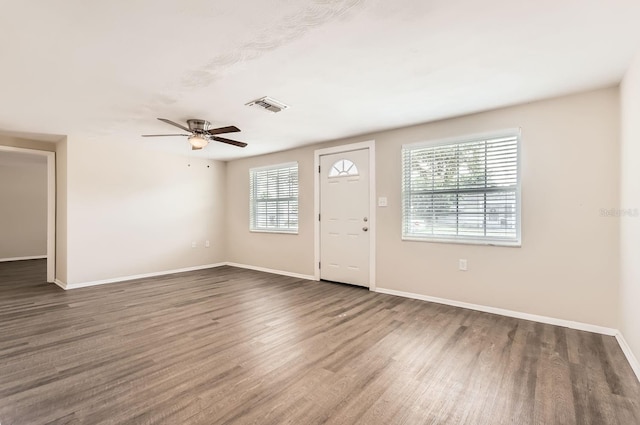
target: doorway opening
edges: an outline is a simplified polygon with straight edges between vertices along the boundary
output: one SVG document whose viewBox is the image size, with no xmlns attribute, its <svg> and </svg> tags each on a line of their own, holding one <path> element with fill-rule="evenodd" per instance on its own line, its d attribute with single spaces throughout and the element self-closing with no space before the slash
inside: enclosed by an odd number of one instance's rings
<svg viewBox="0 0 640 425">
<path fill-rule="evenodd" d="M 32 155 L 44 156 L 46 158 L 47 176 L 47 235 L 46 240 L 47 282 L 53 283 L 55 279 L 55 263 L 56 259 L 55 246 L 55 223 L 56 199 L 55 192 L 56 182 L 55 178 L 56 174 L 55 167 L 55 152 L 6 146 L 0 145 L 0 152 L 11 152 Z"/>
</svg>

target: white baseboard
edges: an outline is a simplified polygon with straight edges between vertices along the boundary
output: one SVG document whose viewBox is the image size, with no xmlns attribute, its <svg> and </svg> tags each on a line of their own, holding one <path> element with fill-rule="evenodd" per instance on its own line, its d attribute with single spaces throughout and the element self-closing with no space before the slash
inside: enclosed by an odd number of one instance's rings
<svg viewBox="0 0 640 425">
<path fill-rule="evenodd" d="M 640 380 L 640 364 L 627 343 L 622 334 L 622 333 L 618 332 L 615 336 L 617 341 L 626 357 L 628 361 L 639 382 Z"/>
<path fill-rule="evenodd" d="M 69 284 L 62 282 L 57 279 L 54 281 L 57 285 L 66 290 L 74 289 L 93 286 L 126 281 L 137 279 L 160 276 L 165 275 L 199 270 L 218 267 L 225 265 L 226 263 L 222 262 L 222 263 L 209 264 L 170 270 L 134 275 L 120 277 L 101 280 Z"/>
<path fill-rule="evenodd" d="M 484 312 L 510 317 L 543 323 L 606 335 L 611 336 L 615 336 L 620 333 L 616 329 L 578 322 L 538 315 L 514 311 L 505 309 L 474 304 L 446 299 L 395 290 L 381 288 L 377 288 L 376 292 L 404 297 L 469 309 Z"/>
<path fill-rule="evenodd" d="M 55 278 L 54 283 L 63 289 L 68 290 L 119 282 L 127 281 L 131 280 L 158 276 L 199 270 L 218 267 L 226 265 L 241 268 L 248 269 L 298 278 L 310 280 L 315 280 L 314 276 L 288 272 L 266 268 L 235 263 L 229 262 L 222 262 L 220 263 L 210 264 L 190 267 L 142 274 L 126 276 L 101 280 L 68 284 Z"/>
<path fill-rule="evenodd" d="M 39 255 L 37 256 L 28 256 L 20 257 L 4 258 L 0 258 L 0 262 L 20 261 L 24 260 L 45 259 L 47 258 L 47 255 Z"/>
<path fill-rule="evenodd" d="M 226 265 L 230 266 L 258 271 L 275 274 L 291 277 L 309 280 L 316 280 L 315 276 L 296 273 L 278 270 L 267 268 L 249 265 L 230 262 L 227 262 Z"/>
</svg>

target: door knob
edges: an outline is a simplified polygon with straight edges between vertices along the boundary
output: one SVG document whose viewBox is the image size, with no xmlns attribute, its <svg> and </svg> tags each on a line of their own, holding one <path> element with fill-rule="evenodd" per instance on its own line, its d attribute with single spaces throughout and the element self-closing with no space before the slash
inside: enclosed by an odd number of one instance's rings
<svg viewBox="0 0 640 425">
<path fill-rule="evenodd" d="M 368 226 L 367 228 L 366 226 L 361 229 L 366 232 L 368 231 Z"/>
<path fill-rule="evenodd" d="M 363 219 L 364 222 L 367 222 L 368 220 L 367 216 L 366 218 L 365 216 Z"/>
</svg>

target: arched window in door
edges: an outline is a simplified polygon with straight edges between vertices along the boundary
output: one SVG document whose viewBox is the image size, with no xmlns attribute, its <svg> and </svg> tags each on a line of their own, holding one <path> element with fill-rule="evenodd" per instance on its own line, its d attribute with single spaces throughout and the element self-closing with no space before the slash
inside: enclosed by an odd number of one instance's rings
<svg viewBox="0 0 640 425">
<path fill-rule="evenodd" d="M 329 172 L 329 177 L 335 177 L 354 176 L 358 175 L 358 170 L 355 164 L 351 161 L 347 159 L 340 159 L 333 164 Z"/>
</svg>

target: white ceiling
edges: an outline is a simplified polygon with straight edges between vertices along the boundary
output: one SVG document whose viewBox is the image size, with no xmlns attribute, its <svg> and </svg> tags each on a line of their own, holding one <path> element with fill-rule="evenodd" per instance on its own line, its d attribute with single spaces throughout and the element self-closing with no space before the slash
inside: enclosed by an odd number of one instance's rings
<svg viewBox="0 0 640 425">
<path fill-rule="evenodd" d="M 34 133 L 70 135 L 70 144 L 93 138 L 182 152 L 188 147 L 184 138 L 142 139 L 139 134 L 173 133 L 174 128 L 154 119 L 160 117 L 182 122 L 189 118 L 210 119 L 216 126 L 237 125 L 243 132 L 227 136 L 250 143 L 245 150 L 216 143 L 197 153 L 222 160 L 276 151 L 311 143 L 434 120 L 618 83 L 640 44 L 640 1 L 636 0 L 276 0 L 214 1 L 196 0 L 166 1 L 150 0 L 89 2 L 85 0 L 4 0 L 0 20 L 0 130 L 13 134 Z M 290 109 L 275 115 L 244 106 L 245 102 L 267 95 L 291 105 Z"/>
</svg>

